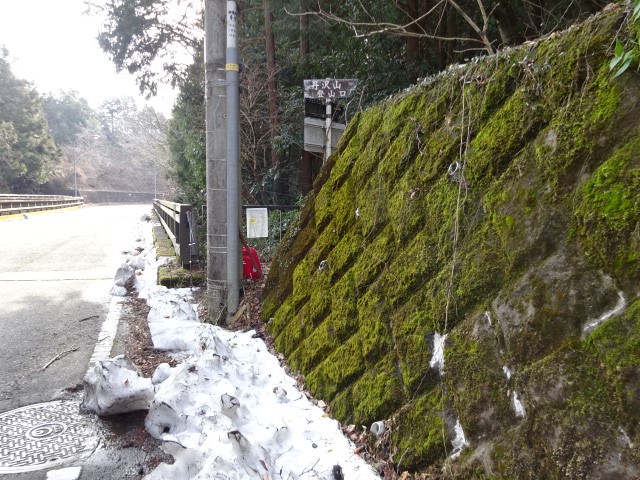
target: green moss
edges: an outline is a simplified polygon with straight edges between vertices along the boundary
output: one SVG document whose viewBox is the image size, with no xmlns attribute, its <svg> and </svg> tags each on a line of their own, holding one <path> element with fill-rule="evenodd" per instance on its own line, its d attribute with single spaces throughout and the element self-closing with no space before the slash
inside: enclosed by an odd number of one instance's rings
<svg viewBox="0 0 640 480">
<path fill-rule="evenodd" d="M 363 237 L 368 238 L 375 235 L 386 225 L 388 217 L 388 192 L 386 183 L 382 178 L 379 170 L 372 175 L 372 176 L 366 184 L 357 194 L 354 209 L 354 216 L 361 231 Z M 355 212 L 356 210 L 358 213 L 356 218 Z"/>
<path fill-rule="evenodd" d="M 330 400 L 363 373 L 365 369 L 365 362 L 361 352 L 360 338 L 356 334 L 346 342 L 339 346 L 321 363 L 306 376 L 306 381 L 308 386 L 318 397 Z"/>
<path fill-rule="evenodd" d="M 544 111 L 521 90 L 517 90 L 494 115 L 486 121 L 470 145 L 471 151 L 466 163 L 465 176 L 470 183 L 476 185 L 486 182 L 485 177 L 497 177 L 505 170 L 511 160 L 544 126 L 546 122 Z"/>
<path fill-rule="evenodd" d="M 274 316 L 268 323 L 268 327 L 272 335 L 277 337 L 287 326 L 289 322 L 296 312 L 294 298 L 290 296 L 285 301 L 275 312 Z"/>
<path fill-rule="evenodd" d="M 293 273 L 298 263 L 309 251 L 316 242 L 317 232 L 315 226 L 315 218 L 311 207 L 307 204 L 298 218 L 287 232 L 280 245 L 276 254 L 275 260 L 272 264 L 265 285 L 266 295 L 263 301 L 262 310 L 262 317 L 266 320 L 274 316 L 277 311 L 291 292 L 293 287 Z"/>
<path fill-rule="evenodd" d="M 466 322 L 447 336 L 445 347 L 445 373 L 444 378 L 453 403 L 453 408 L 457 413 L 468 439 L 490 435 L 514 423 L 516 418 L 511 406 L 508 394 L 509 386 L 502 369 L 503 365 L 499 356 L 499 348 L 491 331 L 491 326 L 486 326 L 489 333 L 481 336 L 472 334 L 476 322 L 486 325 L 485 315 L 481 313 Z"/>
<path fill-rule="evenodd" d="M 318 365 L 340 344 L 348 339 L 358 327 L 357 320 L 354 316 L 344 317 L 335 315 L 331 315 L 316 327 L 317 328 L 307 335 L 304 339 L 291 354 L 289 358 L 290 365 L 294 370 L 305 371 L 309 371 Z"/>
<path fill-rule="evenodd" d="M 355 208 L 356 198 L 351 181 L 346 181 L 339 189 L 333 193 L 333 220 L 331 226 L 339 236 L 343 236 L 347 231 L 353 227 L 357 219 L 356 214 L 356 206 Z"/>
<path fill-rule="evenodd" d="M 345 423 L 352 423 L 353 415 L 353 403 L 352 396 L 353 386 L 350 386 L 338 393 L 331 403 L 332 411 L 335 417 L 343 419 Z"/>
<path fill-rule="evenodd" d="M 377 364 L 367 369 L 366 373 L 354 383 L 349 392 L 353 408 L 349 413 L 349 420 L 359 425 L 368 425 L 375 421 L 389 418 L 393 412 L 406 401 L 398 369 L 395 363 L 395 354 L 389 353 Z"/>
<path fill-rule="evenodd" d="M 516 87 L 516 82 L 513 76 L 507 73 L 511 64 L 508 60 L 501 56 L 494 57 L 495 62 L 489 72 L 490 77 L 487 79 L 487 74 L 483 74 L 481 78 L 485 85 L 483 93 L 480 97 L 482 100 L 480 112 L 480 120 L 485 120 L 498 110 L 513 93 Z M 495 74 L 500 71 L 500 75 Z"/>
<path fill-rule="evenodd" d="M 352 171 L 352 179 L 356 188 L 366 183 L 370 177 L 372 171 L 378 167 L 381 156 L 384 152 L 385 147 L 394 135 L 393 129 L 386 121 L 383 127 L 383 122 L 388 115 L 388 108 L 385 104 L 380 104 L 367 111 L 367 116 L 361 120 L 362 135 L 370 139 L 365 148 L 360 151 L 360 155 Z"/>
<path fill-rule="evenodd" d="M 400 133 L 392 140 L 390 145 L 381 160 L 379 168 L 383 178 L 387 181 L 397 178 L 400 174 L 405 172 L 408 166 L 412 163 L 419 151 L 420 143 L 420 139 L 423 134 L 420 125 L 414 117 L 408 117 L 403 123 L 404 127 Z"/>
<path fill-rule="evenodd" d="M 184 268 L 178 264 L 177 257 L 174 257 L 173 261 L 158 268 L 158 284 L 170 288 L 181 288 L 193 286 L 203 286 L 206 282 L 206 272 L 200 269 L 196 270 L 191 270 Z"/>
<path fill-rule="evenodd" d="M 331 252 L 327 258 L 328 263 L 331 268 L 331 278 L 332 282 L 336 282 L 353 264 L 357 259 L 359 255 L 363 252 L 362 238 L 359 229 L 353 228 L 344 236 Z"/>
<path fill-rule="evenodd" d="M 382 321 L 384 317 L 390 315 L 390 307 L 386 300 L 384 292 L 377 285 L 369 288 L 366 291 L 362 296 L 358 298 L 357 305 L 357 312 L 361 322 L 368 321 L 366 320 L 372 318 L 378 321 Z"/>
<path fill-rule="evenodd" d="M 315 326 L 307 314 L 307 307 L 305 306 L 291 318 L 287 320 L 285 328 L 275 338 L 275 343 L 276 349 L 288 355 L 296 349 L 300 344 L 313 330 Z"/>
<path fill-rule="evenodd" d="M 311 288 L 310 282 L 311 278 L 311 271 L 313 267 L 311 264 L 311 260 L 307 257 L 297 264 L 293 273 L 293 288 L 292 297 L 296 309 L 309 300 Z"/>
<path fill-rule="evenodd" d="M 364 318 L 360 316 L 360 328 L 358 332 L 358 336 L 361 344 L 361 353 L 366 362 L 367 366 L 374 365 L 383 356 L 392 350 L 393 346 L 390 323 L 387 319 L 382 319 L 371 316 Z"/>
<path fill-rule="evenodd" d="M 395 433 L 392 437 L 392 443 L 397 454 L 398 460 L 403 459 L 399 466 L 403 470 L 411 470 L 421 466 L 431 464 L 441 457 L 449 446 L 444 444 L 448 441 L 448 436 L 442 416 L 444 401 L 441 391 L 436 389 L 421 396 L 406 405 L 401 411 L 395 420 L 397 424 L 394 429 Z"/>
<path fill-rule="evenodd" d="M 403 249 L 403 255 L 397 256 L 390 262 L 379 280 L 381 288 L 385 293 L 386 301 L 392 306 L 396 305 L 423 285 L 438 271 L 438 255 L 432 244 L 428 242 L 429 232 L 422 231 Z"/>
<path fill-rule="evenodd" d="M 635 284 L 640 277 L 640 238 L 637 234 L 640 222 L 640 142 L 636 134 L 600 166 L 580 190 L 574 211 L 575 215 L 574 228 L 587 254 L 595 264 L 614 275 L 619 282 L 625 285 Z"/>
<path fill-rule="evenodd" d="M 333 217 L 332 201 L 333 195 L 333 185 L 327 182 L 322 187 L 318 193 L 315 202 L 315 215 L 317 227 L 319 231 L 323 230 Z"/>
<path fill-rule="evenodd" d="M 350 272 L 345 275 L 336 283 L 331 288 L 329 294 L 331 301 L 331 313 L 342 318 L 357 318 L 358 314 L 356 307 L 358 299 L 358 292 L 356 288 L 353 272 Z"/>
<path fill-rule="evenodd" d="M 357 116 L 336 153 L 324 166 L 295 231 L 286 236 L 267 283 L 265 305 L 278 350 L 286 353 L 292 366 L 303 373 L 311 393 L 330 402 L 339 420 L 362 423 L 389 418 L 391 446 L 399 471 L 446 462 L 451 424 L 458 417 L 475 452 L 447 464 L 459 478 L 598 478 L 612 457 L 621 468 L 606 474 L 624 477 L 640 460 L 619 439 L 621 425 L 634 443 L 640 442 L 638 303 L 633 303 L 626 314 L 608 321 L 582 341 L 580 324 L 612 299 L 602 294 L 604 270 L 632 302 L 640 278 L 638 258 L 640 128 L 637 110 L 640 106 L 640 81 L 630 73 L 611 81 L 608 69 L 610 48 L 623 15 L 616 6 L 582 26 L 448 71 Z M 444 376 L 430 366 L 435 332 L 447 334 Z M 516 417 L 511 403 L 516 390 L 527 411 L 525 418 Z M 460 178 L 451 178 L 446 170 L 455 161 L 465 164 Z M 514 375 L 509 381 L 501 369 L 508 364 Z M 492 308 L 493 324 L 483 314 Z"/>
<path fill-rule="evenodd" d="M 331 305 L 332 300 L 329 293 L 330 285 L 330 272 L 328 268 L 324 270 L 316 270 L 313 275 L 311 281 L 314 287 L 311 291 L 310 301 L 307 304 L 307 310 L 308 320 L 314 324 L 317 324 L 321 321 L 328 315 Z"/>
<path fill-rule="evenodd" d="M 395 241 L 392 228 L 388 226 L 376 237 L 363 239 L 364 246 L 358 253 L 355 264 L 353 266 L 352 270 L 356 287 L 359 291 L 367 289 L 382 272 L 393 253 L 393 247 Z"/>
<path fill-rule="evenodd" d="M 620 399 L 625 423 L 630 429 L 640 421 L 640 397 L 636 394 L 640 386 L 640 300 L 636 300 L 623 314 L 606 322 L 589 335 L 584 348 L 587 353 L 596 357 L 599 361 L 599 365 L 604 369 L 606 382 L 615 386 L 616 392 L 615 397 Z"/>
<path fill-rule="evenodd" d="M 340 239 L 335 229 L 331 226 L 330 226 L 317 235 L 316 240 L 305 253 L 312 265 L 312 271 L 318 268 L 323 260 L 326 260 L 332 249 L 339 243 Z"/>
<path fill-rule="evenodd" d="M 494 239 L 486 229 L 473 233 L 461 249 L 458 257 L 459 267 L 454 271 L 453 284 L 453 294 L 455 302 L 455 310 L 451 315 L 449 326 L 453 327 L 459 319 L 463 318 L 496 294 L 509 277 L 509 266 L 495 248 Z"/>
</svg>

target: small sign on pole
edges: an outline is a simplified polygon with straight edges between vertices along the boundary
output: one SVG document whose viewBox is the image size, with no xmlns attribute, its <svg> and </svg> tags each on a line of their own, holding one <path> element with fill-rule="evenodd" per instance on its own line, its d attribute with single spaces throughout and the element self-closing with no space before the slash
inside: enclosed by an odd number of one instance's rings
<svg viewBox="0 0 640 480">
<path fill-rule="evenodd" d="M 246 208 L 247 228 L 247 238 L 263 238 L 268 237 L 268 208 Z"/>
<path fill-rule="evenodd" d="M 332 153 L 333 149 L 332 126 L 332 105 L 336 100 L 350 97 L 356 88 L 358 83 L 357 79 L 306 79 L 303 81 L 304 97 L 310 99 L 324 99 L 325 105 L 325 119 L 323 157 L 325 163 Z"/>
<path fill-rule="evenodd" d="M 303 82 L 304 94 L 304 98 L 322 99 L 327 99 L 331 101 L 342 98 L 346 98 L 350 97 L 356 88 L 358 83 L 358 79 L 305 79 Z"/>
</svg>

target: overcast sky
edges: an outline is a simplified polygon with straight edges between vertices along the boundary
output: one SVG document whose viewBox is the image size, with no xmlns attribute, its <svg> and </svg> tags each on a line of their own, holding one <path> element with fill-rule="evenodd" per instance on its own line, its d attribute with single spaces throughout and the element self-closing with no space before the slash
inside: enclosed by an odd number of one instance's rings
<svg viewBox="0 0 640 480">
<path fill-rule="evenodd" d="M 98 45 L 96 38 L 102 19 L 85 15 L 86 7 L 83 0 L 0 0 L 0 46 L 5 46 L 9 51 L 9 60 L 13 73 L 18 77 L 32 82 L 40 93 L 75 90 L 88 101 L 91 107 L 96 109 L 108 98 L 130 96 L 144 102 L 132 76 L 125 73 L 116 74 L 115 67 Z M 169 116 L 175 94 L 166 86 L 156 99 L 151 100 L 151 105 Z"/>
</svg>

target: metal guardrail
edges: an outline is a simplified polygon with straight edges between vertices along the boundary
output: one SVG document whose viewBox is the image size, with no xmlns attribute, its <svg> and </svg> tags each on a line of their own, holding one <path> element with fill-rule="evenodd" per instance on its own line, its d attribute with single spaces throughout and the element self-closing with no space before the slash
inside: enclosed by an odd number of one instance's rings
<svg viewBox="0 0 640 480">
<path fill-rule="evenodd" d="M 196 224 L 191 205 L 178 203 L 155 199 L 153 203 L 155 212 L 168 235 L 183 266 L 186 267 L 197 261 L 198 253 L 196 238 Z"/>
<path fill-rule="evenodd" d="M 82 205 L 84 202 L 83 197 L 66 196 L 58 195 L 22 195 L 0 194 L 0 215 L 5 215 L 47 210 Z"/>
</svg>

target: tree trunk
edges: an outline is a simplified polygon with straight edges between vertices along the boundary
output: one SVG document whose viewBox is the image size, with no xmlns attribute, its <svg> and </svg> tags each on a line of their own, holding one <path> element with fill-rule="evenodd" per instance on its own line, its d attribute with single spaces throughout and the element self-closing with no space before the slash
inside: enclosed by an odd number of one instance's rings
<svg viewBox="0 0 640 480">
<path fill-rule="evenodd" d="M 301 186 L 303 195 L 307 195 L 311 190 L 313 181 L 312 174 L 312 154 L 303 149 L 301 161 Z M 309 19 L 308 15 L 303 15 L 299 17 L 300 40 L 299 44 L 303 65 L 306 65 L 306 57 L 310 52 L 308 36 Z M 301 7 L 305 7 L 305 2 L 301 1 Z M 306 71 L 302 73 L 306 75 Z M 307 11 L 305 9 L 300 11 Z"/>
<path fill-rule="evenodd" d="M 420 66 L 422 60 L 422 46 L 424 41 L 418 37 L 410 36 L 406 38 L 406 63 L 410 81 L 415 82 L 419 76 Z M 406 6 L 410 21 L 416 20 L 427 11 L 429 1 L 425 0 L 410 0 Z M 411 23 L 408 28 L 409 32 L 417 34 L 423 33 L 424 20 L 419 22 Z"/>
<path fill-rule="evenodd" d="M 282 195 L 284 178 L 276 172 L 280 168 L 281 156 L 274 146 L 276 136 L 278 131 L 279 112 L 278 89 L 276 70 L 275 47 L 275 40 L 272 27 L 273 17 L 269 0 L 263 0 L 265 37 L 267 64 L 268 88 L 268 98 L 270 133 L 271 165 L 274 171 L 276 177 L 273 188 L 274 192 L 274 202 L 278 204 Z"/>
</svg>

